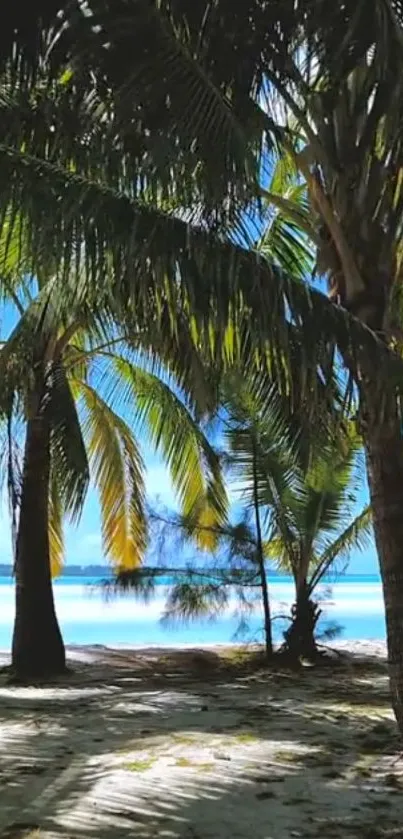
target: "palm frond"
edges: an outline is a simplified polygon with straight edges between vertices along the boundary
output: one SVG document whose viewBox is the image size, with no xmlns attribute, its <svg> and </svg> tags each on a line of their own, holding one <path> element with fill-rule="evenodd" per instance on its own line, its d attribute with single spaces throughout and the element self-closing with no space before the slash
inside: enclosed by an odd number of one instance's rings
<svg viewBox="0 0 403 839">
<path fill-rule="evenodd" d="M 290 529 L 284 539 L 284 525 L 282 526 L 282 532 L 265 541 L 263 547 L 265 558 L 272 561 L 280 570 L 289 572 L 295 574 L 297 570 L 298 556 L 299 545 L 295 534 Z"/>
<path fill-rule="evenodd" d="M 352 550 L 356 550 L 361 551 L 370 546 L 373 534 L 372 525 L 372 508 L 368 505 L 357 515 L 339 536 L 323 551 L 322 555 L 318 558 L 309 583 L 311 590 L 315 587 L 320 580 L 327 572 L 331 568 L 335 561 L 347 560 Z"/>
<path fill-rule="evenodd" d="M 295 278 L 305 282 L 313 273 L 315 261 L 315 241 L 317 237 L 313 221 L 306 184 L 299 177 L 293 164 L 284 152 L 275 163 L 270 182 L 262 192 L 264 203 L 267 207 L 262 235 L 256 247 L 284 271 Z"/>
<path fill-rule="evenodd" d="M 328 440 L 326 445 L 317 450 L 309 469 L 296 488 L 293 506 L 295 524 L 306 553 L 321 553 L 321 540 L 330 534 L 342 530 L 350 516 L 363 485 L 363 469 L 355 469 L 360 457 L 361 441 L 352 423 L 344 425 L 344 433 Z"/>
<path fill-rule="evenodd" d="M 56 474 L 57 465 L 52 464 L 51 474 L 49 500 L 49 546 L 51 573 L 53 578 L 58 576 L 61 572 L 63 566 L 64 558 L 63 518 L 63 507 L 59 484 L 63 481 L 62 476 Z"/>
<path fill-rule="evenodd" d="M 132 365 L 123 356 L 116 356 L 111 360 L 112 368 L 115 374 L 109 394 L 112 399 L 119 398 L 131 410 L 135 426 L 144 433 L 156 450 L 161 452 L 171 475 L 173 485 L 178 495 L 183 513 L 188 517 L 194 517 L 210 523 L 214 520 L 218 523 L 226 517 L 227 499 L 218 456 L 187 407 L 166 382 L 148 371 Z"/>
<path fill-rule="evenodd" d="M 64 511 L 69 515 L 71 519 L 77 521 L 82 511 L 89 483 L 89 466 L 80 423 L 73 394 L 63 366 L 59 363 L 54 363 L 48 377 L 49 402 L 47 408 L 47 414 L 50 424 L 50 437 L 52 468 L 58 473 L 58 491 Z"/>
<path fill-rule="evenodd" d="M 292 443 L 283 404 L 274 388 L 270 393 L 270 398 L 265 404 L 265 409 L 262 413 L 262 404 L 253 389 L 239 378 L 239 372 L 224 381 L 223 404 L 229 417 L 225 424 L 224 439 L 228 448 L 231 470 L 239 492 L 247 504 L 254 505 L 254 484 L 257 477 L 257 488 L 260 506 L 268 508 L 276 507 L 279 502 L 291 489 L 293 477 L 293 459 Z"/>
<path fill-rule="evenodd" d="M 247 334 L 251 352 L 266 355 L 269 339 L 272 359 L 274 347 L 277 355 L 276 375 L 287 386 L 286 363 L 288 352 L 288 322 L 291 317 L 301 330 L 307 384 L 314 376 L 332 339 L 342 352 L 349 352 L 354 358 L 354 346 L 365 346 L 368 355 L 388 364 L 388 372 L 400 383 L 402 365 L 371 332 L 341 309 L 332 305 L 324 296 L 281 272 L 262 255 L 246 249 L 122 195 L 104 183 L 94 182 L 47 162 L 7 149 L 0 149 L 0 180 L 2 200 L 6 209 L 18 205 L 24 218 L 25 229 L 32 255 L 32 269 L 41 264 L 41 254 L 59 254 L 59 267 L 65 277 L 73 269 L 82 271 L 83 294 L 99 308 L 111 309 L 118 318 L 132 328 L 147 324 L 150 318 L 158 324 L 162 306 L 171 312 L 171 332 L 175 334 L 176 312 L 181 309 L 192 319 L 195 333 L 214 354 L 223 354 L 229 329 L 235 334 Z M 66 251 L 65 242 L 81 242 L 82 246 Z M 100 271 L 108 279 L 100 289 L 98 280 Z"/>
<path fill-rule="evenodd" d="M 118 568 L 130 570 L 141 564 L 146 546 L 146 521 L 144 505 L 144 467 L 131 430 L 121 417 L 114 413 L 93 387 L 82 381 L 77 384 L 80 390 L 84 410 L 83 433 L 87 446 L 92 474 L 99 493 L 101 512 L 103 544 L 104 552 Z"/>
</svg>

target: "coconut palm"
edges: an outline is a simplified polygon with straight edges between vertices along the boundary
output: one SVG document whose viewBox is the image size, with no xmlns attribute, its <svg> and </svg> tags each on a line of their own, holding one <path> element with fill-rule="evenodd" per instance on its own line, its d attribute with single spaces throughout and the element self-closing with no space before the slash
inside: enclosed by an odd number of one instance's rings
<svg viewBox="0 0 403 839">
<path fill-rule="evenodd" d="M 153 520 L 163 527 L 163 553 L 172 534 L 180 534 L 177 547 L 170 549 L 174 552 L 190 542 L 210 553 L 210 561 L 203 565 L 202 571 L 191 568 L 181 574 L 169 594 L 166 610 L 169 619 L 192 619 L 214 614 L 228 605 L 228 591 L 234 587 L 243 603 L 246 591 L 260 589 L 266 654 L 269 659 L 273 652 L 272 630 L 265 550 L 267 535 L 267 495 L 262 496 L 262 486 L 267 490 L 267 483 L 286 481 L 293 443 L 298 449 L 300 458 L 309 463 L 313 437 L 316 445 L 330 432 L 335 413 L 337 388 L 321 388 L 321 380 L 316 382 L 322 408 L 315 418 L 303 397 L 299 384 L 301 361 L 298 351 L 298 334 L 291 328 L 289 336 L 293 349 L 288 378 L 293 380 L 291 400 L 276 387 L 276 376 L 270 375 L 270 369 L 259 370 L 250 365 L 224 370 L 218 365 L 211 366 L 208 354 L 193 347 L 193 376 L 216 382 L 216 398 L 208 413 L 219 438 L 224 434 L 221 460 L 233 476 L 241 469 L 241 481 L 250 480 L 251 489 L 244 507 L 242 520 L 217 522 L 217 516 L 200 515 L 180 516 L 168 512 L 163 516 L 153 515 Z M 296 223 L 299 212 L 302 219 L 307 212 L 306 186 L 296 183 L 293 175 L 280 159 L 273 170 L 267 189 L 278 198 L 278 206 L 271 205 L 265 214 L 263 230 L 256 245 L 256 250 L 269 258 L 276 269 L 290 272 L 296 280 L 301 280 L 314 269 L 314 251 Z M 144 579 L 148 583 L 153 574 L 148 568 L 133 572 L 119 571 L 110 587 L 112 593 L 141 592 Z M 264 462 L 259 462 L 259 455 L 263 457 L 259 442 L 262 427 L 267 439 L 272 435 L 275 445 L 273 455 L 266 452 Z M 249 461 L 240 463 L 240 453 L 247 441 Z M 251 349 L 245 353 L 246 335 L 243 349 L 247 360 Z M 280 452 L 277 445 L 280 436 L 283 448 Z M 244 385 L 248 376 L 249 386 Z"/>
<path fill-rule="evenodd" d="M 303 51 L 290 57 L 290 72 L 280 80 L 279 75 L 271 80 L 276 92 L 282 99 L 288 125 L 295 138 L 291 143 L 285 137 L 285 143 L 297 170 L 306 182 L 311 207 L 312 237 L 318 244 L 317 269 L 328 278 L 330 297 L 376 333 L 384 344 L 400 355 L 401 337 L 401 319 L 400 315 L 403 194 L 401 189 L 402 153 L 402 41 L 403 21 L 401 3 L 376 2 L 372 4 L 369 19 L 363 5 L 350 10 L 348 3 L 335 10 L 345 27 L 338 69 L 329 51 L 335 47 L 335 31 L 317 31 L 316 45 L 307 38 Z M 400 396 L 393 378 L 384 377 L 380 386 L 376 357 L 358 344 L 354 355 L 342 349 L 342 361 L 357 385 L 360 426 L 365 447 L 375 535 L 385 596 L 392 699 L 399 726 L 403 729 L 403 675 L 401 653 L 403 642 L 401 549 L 402 537 L 400 509 L 403 471 Z M 351 60 L 349 48 L 365 42 L 367 47 L 359 62 Z"/>
<path fill-rule="evenodd" d="M 315 598 L 315 589 L 328 572 L 347 565 L 352 551 L 363 550 L 369 545 L 372 535 L 372 513 L 369 505 L 359 509 L 359 495 L 362 488 L 362 469 L 357 467 L 358 450 L 356 439 L 349 437 L 342 448 L 328 447 L 326 454 L 321 453 L 308 471 L 302 470 L 296 462 L 289 474 L 286 490 L 268 500 L 274 501 L 272 508 L 272 536 L 265 546 L 265 556 L 276 562 L 280 568 L 292 574 L 295 585 L 295 603 L 292 610 L 292 622 L 285 634 L 285 648 L 294 657 L 314 658 L 317 652 L 315 636 L 316 625 L 321 613 Z"/>
<path fill-rule="evenodd" d="M 358 437 L 334 422 L 318 422 L 311 429 L 310 438 L 298 428 L 299 418 L 291 420 L 288 403 L 272 389 L 269 408 L 257 399 L 250 387 L 240 380 L 227 378 L 222 401 L 225 406 L 224 429 L 224 449 L 230 470 L 228 479 L 234 481 L 238 503 L 247 511 L 253 511 L 262 588 L 267 593 L 267 559 L 275 560 L 281 568 L 292 573 L 295 583 L 295 602 L 292 625 L 287 634 L 287 646 L 294 656 L 313 655 L 316 649 L 314 632 L 318 613 L 312 598 L 315 587 L 339 559 L 348 559 L 349 551 L 366 546 L 372 532 L 370 507 L 366 507 L 357 514 L 357 497 L 362 484 L 362 466 L 359 455 Z M 269 606 L 265 605 L 266 624 L 270 621 Z"/>
<path fill-rule="evenodd" d="M 117 569 L 134 568 L 141 563 L 146 546 L 147 532 L 144 504 L 144 466 L 135 431 L 148 440 L 164 457 L 184 514 L 191 515 L 195 508 L 207 515 L 206 506 L 199 508 L 202 496 L 212 520 L 225 517 L 226 499 L 218 459 L 195 421 L 190 393 L 185 404 L 181 395 L 180 379 L 150 355 L 145 334 L 129 346 L 112 322 L 102 322 L 95 304 L 74 280 L 69 288 L 54 280 L 14 284 L 13 298 L 20 311 L 18 323 L 0 350 L 0 367 L 4 388 L 1 405 L 3 417 L 7 419 L 9 446 L 8 475 L 15 518 L 16 615 L 11 662 L 19 679 L 61 673 L 65 664 L 64 648 L 54 608 L 51 575 L 60 569 L 63 552 L 63 524 L 65 517 L 77 523 L 91 478 L 98 490 L 102 524 L 103 551 Z M 17 446 L 22 432 L 24 439 L 23 456 L 19 459 Z"/>
</svg>

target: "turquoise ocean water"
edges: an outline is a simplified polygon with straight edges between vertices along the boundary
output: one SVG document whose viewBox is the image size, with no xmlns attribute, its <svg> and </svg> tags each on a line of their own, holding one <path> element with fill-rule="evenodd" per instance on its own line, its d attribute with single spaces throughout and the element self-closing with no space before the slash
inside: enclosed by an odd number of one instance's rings
<svg viewBox="0 0 403 839">
<path fill-rule="evenodd" d="M 55 583 L 56 606 L 65 641 L 69 644 L 138 645 L 211 644 L 232 642 L 239 625 L 239 617 L 234 613 L 235 603 L 231 605 L 223 616 L 214 621 L 199 621 L 186 626 L 180 624 L 169 628 L 161 624 L 160 618 L 164 607 L 164 584 L 158 585 L 156 597 L 147 605 L 130 597 L 126 597 L 107 602 L 100 591 L 93 587 L 97 580 L 79 577 L 60 578 Z M 345 576 L 336 582 L 326 584 L 321 591 L 324 598 L 322 605 L 323 613 L 320 624 L 322 630 L 331 623 L 336 623 L 343 629 L 337 637 L 341 640 L 384 640 L 385 629 L 380 579 L 375 576 Z M 10 649 L 14 607 L 14 594 L 12 580 L 0 577 L 0 650 Z M 288 612 L 293 596 L 293 587 L 291 581 L 285 577 L 273 579 L 270 586 L 272 611 L 275 616 Z M 244 637 L 248 640 L 261 640 L 261 616 L 258 608 L 248 617 L 248 628 Z M 274 622 L 274 633 L 277 641 L 281 639 L 285 623 L 280 619 Z"/>
</svg>

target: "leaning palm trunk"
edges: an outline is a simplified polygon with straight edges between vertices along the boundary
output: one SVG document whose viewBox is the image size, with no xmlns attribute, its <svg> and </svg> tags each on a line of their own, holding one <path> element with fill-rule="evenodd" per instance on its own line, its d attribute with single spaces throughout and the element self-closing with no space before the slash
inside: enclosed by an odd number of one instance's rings
<svg viewBox="0 0 403 839">
<path fill-rule="evenodd" d="M 397 4 L 362 4 L 362 15 L 374 11 L 373 41 L 369 41 L 360 63 L 353 67 L 347 51 L 340 50 L 338 62 L 329 73 L 324 73 L 327 50 L 322 50 L 318 65 L 315 61 L 303 63 L 306 75 L 295 98 L 285 89 L 285 95 L 296 120 L 306 133 L 306 148 L 301 152 L 300 139 L 290 153 L 298 170 L 305 178 L 311 206 L 312 238 L 317 248 L 317 272 L 328 276 L 331 299 L 352 313 L 391 347 L 401 344 L 402 334 L 401 304 L 402 282 L 403 204 L 402 162 L 403 158 L 403 80 L 401 72 L 402 17 L 396 13 Z M 362 434 L 366 451 L 373 520 L 385 601 L 392 700 L 398 726 L 403 736 L 403 443 L 401 407 L 385 372 L 380 372 L 380 359 L 357 344 L 354 351 L 343 349 L 344 361 L 358 386 Z M 366 28 L 365 19 L 354 11 L 353 35 Z M 302 78 L 297 56 L 293 78 Z M 305 97 L 308 85 L 315 89 L 315 96 Z"/>
<path fill-rule="evenodd" d="M 361 386 L 362 416 L 362 429 L 366 451 L 368 477 L 373 517 L 374 530 L 384 594 L 391 695 L 393 707 L 400 732 L 403 735 L 403 440 L 401 422 L 398 416 L 396 401 L 391 394 L 388 399 L 380 393 L 385 384 L 380 382 L 375 370 L 371 375 L 366 376 Z"/>
<path fill-rule="evenodd" d="M 366 455 L 368 481 L 373 518 L 373 525 L 384 598 L 391 699 L 394 712 L 400 735 L 403 736 L 403 440 L 402 423 L 396 394 L 392 385 L 382 376 L 371 358 L 360 357 L 354 372 L 360 395 L 360 424 Z M 385 319 L 384 311 L 379 307 L 377 320 L 368 323 L 383 338 L 385 334 L 381 327 Z M 346 366 L 351 370 L 350 359 L 345 358 Z M 364 322 L 368 322 L 368 317 L 361 317 Z"/>
<path fill-rule="evenodd" d="M 65 651 L 55 611 L 51 578 L 49 551 L 48 518 L 50 459 L 50 432 L 43 398 L 38 398 L 36 407 L 27 424 L 19 521 L 17 538 L 15 571 L 16 577 L 16 614 L 12 646 L 12 668 L 17 679 L 26 680 L 57 675 L 65 671 Z"/>
</svg>

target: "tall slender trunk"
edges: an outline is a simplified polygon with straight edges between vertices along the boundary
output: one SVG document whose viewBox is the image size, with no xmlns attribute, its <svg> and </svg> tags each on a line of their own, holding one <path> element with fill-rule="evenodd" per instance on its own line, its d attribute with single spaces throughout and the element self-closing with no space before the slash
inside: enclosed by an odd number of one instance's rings
<svg viewBox="0 0 403 839">
<path fill-rule="evenodd" d="M 261 588 L 264 617 L 265 649 L 268 660 L 273 654 L 272 626 L 271 621 L 270 604 L 268 591 L 267 576 L 265 564 L 262 534 L 259 505 L 258 485 L 255 452 L 254 453 L 253 472 L 255 527 L 256 525 L 256 546 Z"/>
<path fill-rule="evenodd" d="M 384 383 L 371 381 L 368 375 L 361 387 L 361 401 L 363 405 L 363 415 L 362 430 L 366 452 L 369 488 L 372 508 L 375 539 L 379 560 L 384 595 L 391 694 L 393 708 L 400 732 L 403 737 L 403 443 L 402 424 L 398 417 L 396 401 L 392 395 L 386 396 L 380 392 Z"/>
<path fill-rule="evenodd" d="M 65 651 L 55 611 L 50 567 L 48 523 L 48 508 L 50 465 L 50 431 L 44 404 L 42 389 L 36 395 L 36 405 L 27 423 L 20 508 L 16 548 L 16 612 L 12 645 L 12 668 L 17 679 L 28 680 L 57 675 L 65 671 Z"/>
</svg>

